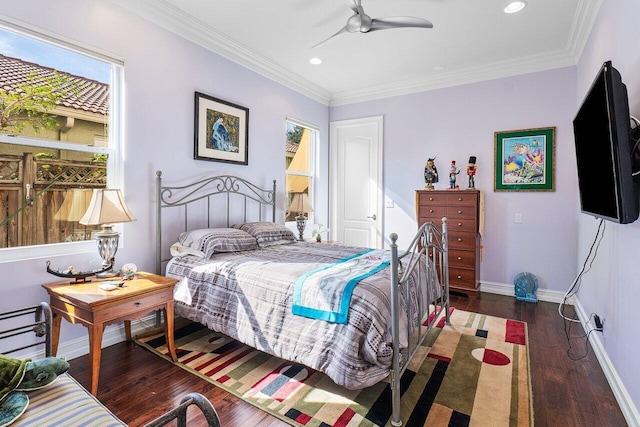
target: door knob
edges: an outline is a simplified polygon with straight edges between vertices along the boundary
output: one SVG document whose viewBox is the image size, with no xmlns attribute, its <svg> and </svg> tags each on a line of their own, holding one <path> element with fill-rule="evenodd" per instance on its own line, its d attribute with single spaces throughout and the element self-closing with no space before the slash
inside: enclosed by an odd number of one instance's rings
<svg viewBox="0 0 640 427">
<path fill-rule="evenodd" d="M 373 216 L 368 216 L 366 217 L 375 221 L 377 218 L 376 214 L 371 215 Z"/>
</svg>

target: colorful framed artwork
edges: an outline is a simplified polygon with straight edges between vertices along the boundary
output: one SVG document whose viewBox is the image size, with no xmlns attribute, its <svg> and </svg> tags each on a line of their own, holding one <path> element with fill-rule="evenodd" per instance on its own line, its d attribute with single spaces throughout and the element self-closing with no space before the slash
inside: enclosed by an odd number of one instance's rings
<svg viewBox="0 0 640 427">
<path fill-rule="evenodd" d="M 194 159 L 234 163 L 248 165 L 248 133 L 249 109 L 229 102 L 196 92 L 195 97 L 195 136 Z"/>
<path fill-rule="evenodd" d="M 495 132 L 495 191 L 555 191 L 554 181 L 555 177 L 555 162 L 554 155 L 555 127 Z"/>
</svg>

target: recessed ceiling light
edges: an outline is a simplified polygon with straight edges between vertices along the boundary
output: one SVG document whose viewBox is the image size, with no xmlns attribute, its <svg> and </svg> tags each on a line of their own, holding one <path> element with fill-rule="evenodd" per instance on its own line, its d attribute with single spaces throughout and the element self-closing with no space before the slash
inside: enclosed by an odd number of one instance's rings
<svg viewBox="0 0 640 427">
<path fill-rule="evenodd" d="M 514 13 L 520 12 L 522 10 L 527 6 L 527 2 L 525 1 L 513 1 L 507 5 L 504 10 L 504 12 L 509 14 Z"/>
<path fill-rule="evenodd" d="M 445 70 L 446 67 L 441 65 L 439 65 L 432 68 L 436 71 L 441 71 Z"/>
<path fill-rule="evenodd" d="M 314 65 L 318 65 L 322 63 L 322 60 L 320 58 L 314 57 L 309 60 L 310 63 Z"/>
</svg>

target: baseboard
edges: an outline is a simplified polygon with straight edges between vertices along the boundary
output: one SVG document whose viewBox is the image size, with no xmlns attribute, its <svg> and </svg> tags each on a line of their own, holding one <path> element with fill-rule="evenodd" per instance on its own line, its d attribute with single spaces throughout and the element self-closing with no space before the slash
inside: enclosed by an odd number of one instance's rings
<svg viewBox="0 0 640 427">
<path fill-rule="evenodd" d="M 590 333 L 589 340 L 593 350 L 600 364 L 617 401 L 626 420 L 629 426 L 640 426 L 640 412 L 631 398 L 623 382 L 617 372 L 603 345 L 601 333 Z M 583 325 L 585 325 L 585 333 L 588 333 L 588 327 L 594 327 L 594 325 L 588 325 L 589 316 L 585 311 L 577 299 L 574 305 L 579 318 Z"/>
<path fill-rule="evenodd" d="M 640 414 L 635 404 L 629 395 L 627 390 L 623 383 L 606 351 L 602 342 L 602 336 L 597 333 L 590 333 L 589 339 L 594 352 L 625 418 L 629 426 L 640 426 Z M 481 292 L 503 295 L 514 296 L 514 285 L 504 284 L 492 282 L 482 282 L 480 288 Z M 557 303 L 562 303 L 565 293 L 563 292 L 544 290 L 538 289 L 538 300 L 543 301 Z M 587 333 L 589 317 L 576 297 L 571 297 L 568 302 L 575 306 L 579 319 L 585 327 L 585 333 Z"/>
<path fill-rule="evenodd" d="M 89 345 L 87 335 L 79 338 L 63 342 L 58 346 L 57 356 L 70 360 L 85 355 L 89 353 Z M 102 347 L 103 348 L 116 344 L 125 340 L 124 324 L 121 323 L 107 328 L 103 334 Z M 147 330 L 155 326 L 156 317 L 155 313 L 131 322 L 132 336 L 144 330 Z M 24 357 L 28 357 L 32 359 L 39 359 L 45 357 L 44 350 L 40 350 L 31 354 L 25 354 Z"/>
</svg>

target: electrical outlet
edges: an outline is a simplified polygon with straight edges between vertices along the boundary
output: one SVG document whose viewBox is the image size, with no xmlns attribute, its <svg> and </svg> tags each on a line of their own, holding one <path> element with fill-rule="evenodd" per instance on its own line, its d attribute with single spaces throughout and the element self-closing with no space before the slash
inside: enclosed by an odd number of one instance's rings
<svg viewBox="0 0 640 427">
<path fill-rule="evenodd" d="M 602 318 L 599 316 L 600 315 L 594 314 L 594 321 L 596 328 L 596 330 L 601 332 L 603 331 L 604 323 L 604 318 Z"/>
<path fill-rule="evenodd" d="M 523 222 L 523 214 L 521 213 L 516 213 L 515 216 L 515 223 L 517 223 L 519 224 Z"/>
</svg>

